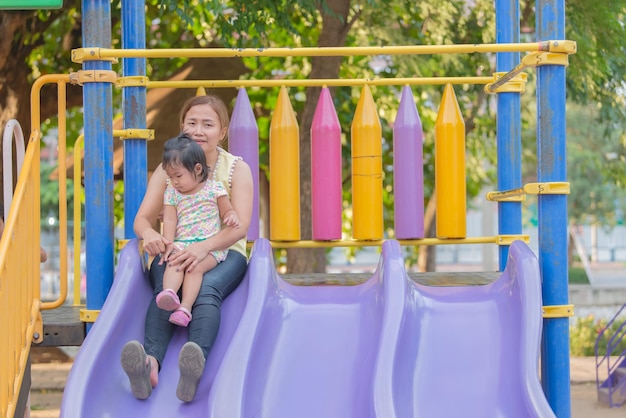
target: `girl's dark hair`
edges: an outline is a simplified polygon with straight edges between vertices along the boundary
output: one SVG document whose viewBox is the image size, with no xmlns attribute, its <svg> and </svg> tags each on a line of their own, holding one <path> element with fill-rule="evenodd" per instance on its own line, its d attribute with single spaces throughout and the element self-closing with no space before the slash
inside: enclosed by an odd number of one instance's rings
<svg viewBox="0 0 626 418">
<path fill-rule="evenodd" d="M 203 182 L 207 180 L 210 168 L 206 165 L 206 157 L 203 150 L 199 145 L 183 133 L 180 136 L 169 139 L 165 144 L 162 162 L 163 168 L 166 169 L 174 164 L 179 165 L 195 175 L 195 170 L 196 164 L 200 164 L 202 168 L 200 175 L 200 181 Z"/>
</svg>

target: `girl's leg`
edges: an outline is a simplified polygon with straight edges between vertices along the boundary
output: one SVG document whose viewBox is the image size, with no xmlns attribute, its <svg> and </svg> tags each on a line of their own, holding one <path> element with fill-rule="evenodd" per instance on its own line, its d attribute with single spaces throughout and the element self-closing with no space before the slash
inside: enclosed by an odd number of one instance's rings
<svg viewBox="0 0 626 418">
<path fill-rule="evenodd" d="M 221 319 L 220 312 L 222 301 L 241 283 L 247 268 L 247 259 L 242 254 L 235 251 L 229 251 L 226 259 L 220 263 L 214 268 L 204 274 L 199 294 L 193 306 L 193 319 L 189 325 L 189 340 L 199 345 L 205 358 L 206 358 L 217 336 Z"/>
<path fill-rule="evenodd" d="M 185 275 L 184 271 L 177 271 L 175 267 L 166 266 L 163 276 L 163 289 L 171 289 L 177 293 L 183 283 L 183 278 L 184 280 Z"/>
<path fill-rule="evenodd" d="M 181 306 L 190 312 L 192 311 L 192 307 L 199 294 L 204 274 L 216 267 L 217 263 L 216 259 L 211 254 L 197 265 L 191 273 L 185 273 L 182 285 L 182 295 Z"/>
</svg>

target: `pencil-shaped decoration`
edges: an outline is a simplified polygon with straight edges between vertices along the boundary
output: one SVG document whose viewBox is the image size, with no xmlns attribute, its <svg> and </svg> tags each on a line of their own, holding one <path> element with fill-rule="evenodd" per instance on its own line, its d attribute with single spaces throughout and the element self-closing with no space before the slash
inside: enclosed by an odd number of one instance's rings
<svg viewBox="0 0 626 418">
<path fill-rule="evenodd" d="M 363 240 L 375 240 L 383 238 L 382 191 L 382 129 L 370 89 L 366 84 L 362 90 L 351 127 L 352 157 L 352 189 L 353 223 L 353 238 Z"/>
<path fill-rule="evenodd" d="M 295 241 L 300 240 L 300 187 L 299 164 L 299 129 L 296 117 L 290 102 L 286 87 L 282 86 L 280 90 L 270 126 L 270 156 L 269 160 L 270 170 L 270 239 L 281 241 Z"/>
<path fill-rule="evenodd" d="M 395 235 L 396 239 L 417 239 L 424 238 L 424 195 L 423 172 L 423 134 L 421 120 L 416 106 L 413 99 L 411 87 L 407 85 L 403 89 L 397 116 L 393 126 L 394 182 L 394 213 Z"/>
<path fill-rule="evenodd" d="M 229 151 L 234 155 L 241 156 L 245 162 L 249 164 L 252 174 L 254 191 L 252 213 L 250 224 L 247 235 L 248 241 L 254 241 L 259 237 L 259 143 L 258 126 L 245 88 L 240 88 L 232 114 L 229 130 Z"/>
<path fill-rule="evenodd" d="M 444 91 L 436 123 L 435 156 L 436 194 L 436 226 L 438 238 L 466 238 L 466 194 L 465 151 L 465 126 L 452 84 L 447 84 Z"/>
<path fill-rule="evenodd" d="M 321 91 L 312 123 L 311 132 L 311 143 L 312 231 L 312 240 L 337 240 L 342 238 L 342 164 L 341 141 L 341 128 L 329 89 L 324 86 Z"/>
</svg>

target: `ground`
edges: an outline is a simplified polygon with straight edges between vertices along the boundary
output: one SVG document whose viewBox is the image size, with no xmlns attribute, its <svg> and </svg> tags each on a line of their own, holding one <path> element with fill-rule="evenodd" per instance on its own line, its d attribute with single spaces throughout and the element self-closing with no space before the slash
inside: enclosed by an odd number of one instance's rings
<svg viewBox="0 0 626 418">
<path fill-rule="evenodd" d="M 71 367 L 71 358 L 58 348 L 48 347 L 33 347 L 31 351 L 33 388 L 31 392 L 31 409 L 30 418 L 57 418 L 59 414 L 63 392 L 62 387 Z M 571 358 L 571 397 L 572 401 L 571 418 L 624 418 L 626 414 L 626 405 L 614 409 L 597 402 L 595 379 L 595 359 L 588 357 Z"/>
</svg>

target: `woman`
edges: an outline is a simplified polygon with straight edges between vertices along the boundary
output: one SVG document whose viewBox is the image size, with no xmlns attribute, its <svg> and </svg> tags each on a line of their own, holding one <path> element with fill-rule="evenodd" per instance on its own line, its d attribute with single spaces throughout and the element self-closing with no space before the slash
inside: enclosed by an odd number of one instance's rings
<svg viewBox="0 0 626 418">
<path fill-rule="evenodd" d="M 193 319 L 189 325 L 189 340 L 182 348 L 179 355 L 180 378 L 177 389 L 177 397 L 188 403 L 194 398 L 207 356 L 216 338 L 219 327 L 221 303 L 240 283 L 247 269 L 246 236 L 252 213 L 253 182 L 250 168 L 242 159 L 225 151 L 218 146 L 227 136 L 229 118 L 227 109 L 222 100 L 215 96 L 193 96 L 183 104 L 180 114 L 182 132 L 200 145 L 206 156 L 207 165 L 213 168 L 211 175 L 213 180 L 220 181 L 229 194 L 232 205 L 240 219 L 240 228 L 224 227 L 219 233 L 203 241 L 191 244 L 183 250 L 169 257 L 168 265 L 190 272 L 213 251 L 229 249 L 226 259 L 203 276 L 200 293 L 192 309 Z M 163 198 L 168 176 L 160 164 L 151 177 L 145 195 L 134 222 L 134 231 L 143 241 L 144 250 L 151 256 L 155 256 L 150 271 L 150 279 L 154 289 L 154 295 L 146 314 L 144 347 L 137 341 L 128 342 L 122 350 L 121 363 L 129 378 L 133 394 L 139 399 L 147 399 L 158 382 L 158 373 L 176 326 L 169 322 L 169 313 L 158 308 L 154 297 L 163 290 L 163 276 L 165 264 L 159 265 L 159 260 L 170 241 L 157 231 L 156 226 L 163 207 Z"/>
</svg>

